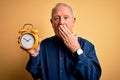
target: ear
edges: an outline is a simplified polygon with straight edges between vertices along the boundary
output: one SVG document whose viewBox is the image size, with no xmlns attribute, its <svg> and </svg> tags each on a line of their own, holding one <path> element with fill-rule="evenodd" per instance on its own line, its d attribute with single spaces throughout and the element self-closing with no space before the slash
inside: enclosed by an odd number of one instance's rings
<svg viewBox="0 0 120 80">
<path fill-rule="evenodd" d="M 50 22 L 53 23 L 52 19 L 50 19 Z"/>
<path fill-rule="evenodd" d="M 50 21 L 53 28 L 53 20 L 51 18 Z"/>
<path fill-rule="evenodd" d="M 74 24 L 76 22 L 76 18 L 74 16 L 74 22 L 73 20 Z"/>
</svg>

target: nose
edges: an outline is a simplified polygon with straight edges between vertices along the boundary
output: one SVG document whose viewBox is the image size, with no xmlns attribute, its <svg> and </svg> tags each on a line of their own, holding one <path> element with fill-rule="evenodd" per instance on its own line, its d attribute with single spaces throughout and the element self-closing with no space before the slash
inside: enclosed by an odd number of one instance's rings
<svg viewBox="0 0 120 80">
<path fill-rule="evenodd" d="M 59 25 L 64 25 L 65 22 L 64 18 L 60 18 Z"/>
</svg>

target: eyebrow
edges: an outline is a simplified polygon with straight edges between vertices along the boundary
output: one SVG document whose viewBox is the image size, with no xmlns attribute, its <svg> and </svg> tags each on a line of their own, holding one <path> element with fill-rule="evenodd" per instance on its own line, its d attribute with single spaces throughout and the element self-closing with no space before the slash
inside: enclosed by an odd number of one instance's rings
<svg viewBox="0 0 120 80">
<path fill-rule="evenodd" d="M 52 17 L 59 17 L 59 15 L 55 15 Z M 69 15 L 65 15 L 63 16 L 68 16 L 69 18 Z"/>
</svg>

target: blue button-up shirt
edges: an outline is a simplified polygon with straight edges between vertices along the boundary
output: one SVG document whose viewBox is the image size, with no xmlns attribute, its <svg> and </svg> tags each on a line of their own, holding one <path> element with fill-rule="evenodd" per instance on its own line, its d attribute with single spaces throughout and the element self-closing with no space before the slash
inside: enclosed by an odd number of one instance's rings
<svg viewBox="0 0 120 80">
<path fill-rule="evenodd" d="M 36 79 L 41 78 L 41 80 L 99 80 L 99 79 L 101 75 L 101 68 L 99 62 L 97 58 L 93 44 L 92 44 L 88 41 L 84 39 L 79 37 L 78 40 L 79 43 L 83 51 L 83 53 L 81 55 L 73 56 L 69 49 L 68 50 L 64 43 L 64 42 L 57 37 L 55 36 L 48 38 L 42 41 L 40 45 L 40 51 L 38 56 L 34 57 L 30 56 L 30 58 L 27 65 L 26 69 L 30 72 L 35 80 L 38 80 Z"/>
</svg>

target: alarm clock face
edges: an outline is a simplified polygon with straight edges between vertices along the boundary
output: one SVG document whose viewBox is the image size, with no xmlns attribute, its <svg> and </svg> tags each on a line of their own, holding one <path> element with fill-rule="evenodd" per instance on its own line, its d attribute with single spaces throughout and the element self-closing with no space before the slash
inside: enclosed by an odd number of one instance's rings
<svg viewBox="0 0 120 80">
<path fill-rule="evenodd" d="M 35 40 L 35 39 L 33 35 L 31 34 L 24 34 L 21 38 L 21 43 L 23 47 L 27 49 L 32 48 L 33 44 L 34 46 Z"/>
</svg>

